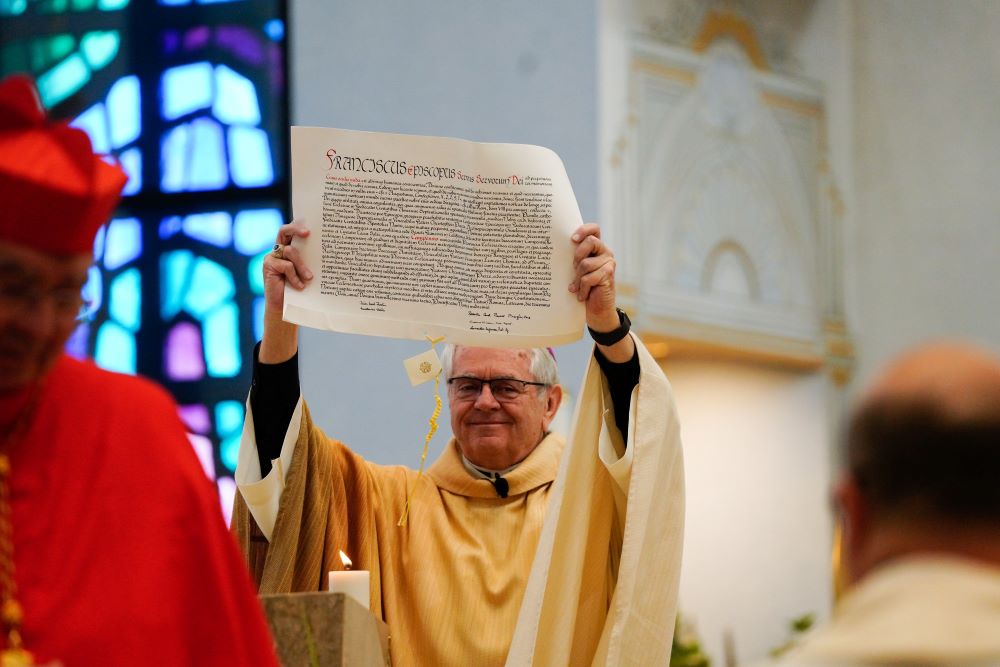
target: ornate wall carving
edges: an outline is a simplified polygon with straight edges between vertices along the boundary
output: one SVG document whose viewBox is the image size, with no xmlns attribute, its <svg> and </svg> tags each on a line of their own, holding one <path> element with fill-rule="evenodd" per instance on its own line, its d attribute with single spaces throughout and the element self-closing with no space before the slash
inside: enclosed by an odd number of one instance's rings
<svg viewBox="0 0 1000 667">
<path fill-rule="evenodd" d="M 769 71 L 750 26 L 736 16 L 708 13 L 700 41 L 685 49 L 642 35 L 631 39 L 628 115 L 613 155 L 613 206 L 618 220 L 629 221 L 620 228 L 623 292 L 641 331 L 654 343 L 671 345 L 675 350 L 720 350 L 812 369 L 829 361 L 850 367 L 850 344 L 843 322 L 838 268 L 840 260 L 837 197 L 825 164 L 823 97 L 818 87 L 806 81 Z"/>
</svg>

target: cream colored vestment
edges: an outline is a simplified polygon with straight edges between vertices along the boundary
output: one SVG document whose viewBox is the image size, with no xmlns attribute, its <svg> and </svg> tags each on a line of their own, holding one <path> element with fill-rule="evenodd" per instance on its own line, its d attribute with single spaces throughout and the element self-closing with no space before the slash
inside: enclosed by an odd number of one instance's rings
<svg viewBox="0 0 1000 667">
<path fill-rule="evenodd" d="M 874 665 L 920 665 L 924 667 L 995 667 L 1000 664 L 1000 568 L 990 564 L 940 553 L 926 553 L 901 557 L 879 566 L 850 589 L 839 603 L 830 622 L 813 630 L 777 665 L 792 667 L 860 667 Z"/>
</svg>

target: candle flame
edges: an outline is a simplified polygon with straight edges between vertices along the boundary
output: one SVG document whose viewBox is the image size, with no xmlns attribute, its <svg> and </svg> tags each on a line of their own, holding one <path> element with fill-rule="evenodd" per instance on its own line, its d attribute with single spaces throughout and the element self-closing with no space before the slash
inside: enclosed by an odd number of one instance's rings
<svg viewBox="0 0 1000 667">
<path fill-rule="evenodd" d="M 343 564 L 345 570 L 351 570 L 352 566 L 352 562 L 350 558 L 341 550 L 339 550 L 339 554 Z"/>
</svg>

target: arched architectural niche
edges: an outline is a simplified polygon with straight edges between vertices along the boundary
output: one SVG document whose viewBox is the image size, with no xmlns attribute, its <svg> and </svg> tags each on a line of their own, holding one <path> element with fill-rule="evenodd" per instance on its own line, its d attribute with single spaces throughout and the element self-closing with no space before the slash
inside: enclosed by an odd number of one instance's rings
<svg viewBox="0 0 1000 667">
<path fill-rule="evenodd" d="M 634 222 L 623 230 L 623 263 L 631 266 L 624 290 L 643 330 L 668 339 L 686 339 L 748 349 L 775 357 L 787 356 L 796 366 L 819 367 L 824 357 L 824 324 L 830 310 L 830 262 L 828 205 L 818 167 L 823 154 L 822 97 L 816 88 L 759 69 L 747 56 L 738 42 L 722 37 L 701 53 L 637 42 L 632 57 L 628 120 L 614 157 L 616 217 Z M 740 271 L 747 279 L 747 290 L 720 289 L 707 279 L 721 266 Z"/>
<path fill-rule="evenodd" d="M 760 299 L 760 282 L 755 268 L 749 256 L 741 245 L 731 240 L 726 239 L 719 242 L 711 251 L 703 267 L 700 285 L 703 292 L 725 295 L 733 295 L 756 301 Z"/>
</svg>

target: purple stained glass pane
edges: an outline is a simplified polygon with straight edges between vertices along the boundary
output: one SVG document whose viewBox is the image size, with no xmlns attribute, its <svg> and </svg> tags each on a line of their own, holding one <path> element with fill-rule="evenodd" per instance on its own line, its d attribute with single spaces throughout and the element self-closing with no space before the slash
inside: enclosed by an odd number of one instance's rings
<svg viewBox="0 0 1000 667">
<path fill-rule="evenodd" d="M 191 51 L 205 48 L 208 44 L 211 36 L 211 29 L 206 26 L 199 26 L 186 31 L 183 38 L 183 47 L 185 51 Z"/>
<path fill-rule="evenodd" d="M 264 60 L 264 52 L 259 38 L 256 32 L 243 27 L 235 26 L 222 26 L 217 29 L 216 41 L 219 46 L 228 50 L 250 64 L 261 66 Z"/>
<path fill-rule="evenodd" d="M 185 381 L 202 379 L 205 374 L 205 366 L 202 351 L 201 333 L 198 326 L 189 322 L 180 322 L 171 329 L 167 337 L 165 353 L 165 368 L 167 376 L 172 380 L 179 381 Z"/>
<path fill-rule="evenodd" d="M 282 56 L 281 47 L 275 43 L 271 43 L 267 45 L 269 57 L 269 70 L 272 83 L 272 92 L 277 95 L 284 89 L 284 72 L 282 66 Z"/>
<path fill-rule="evenodd" d="M 216 474 L 212 443 L 208 438 L 200 435 L 189 433 L 188 438 L 196 453 L 198 458 L 202 465 L 205 473 L 208 478 L 214 480 Z"/>
<path fill-rule="evenodd" d="M 224 476 L 218 478 L 216 482 L 218 487 L 221 506 L 226 526 L 231 523 L 233 505 L 237 489 L 237 485 L 232 477 Z"/>
<path fill-rule="evenodd" d="M 179 411 L 182 420 L 188 428 L 192 431 L 203 435 L 209 433 L 212 427 L 212 422 L 210 414 L 206 406 L 202 404 L 193 404 L 189 405 L 180 406 Z"/>
</svg>

